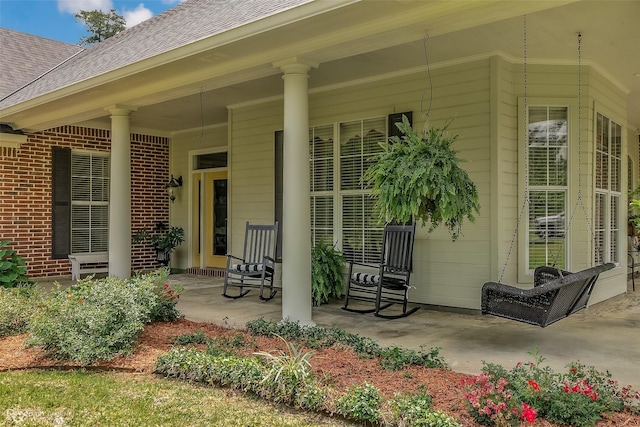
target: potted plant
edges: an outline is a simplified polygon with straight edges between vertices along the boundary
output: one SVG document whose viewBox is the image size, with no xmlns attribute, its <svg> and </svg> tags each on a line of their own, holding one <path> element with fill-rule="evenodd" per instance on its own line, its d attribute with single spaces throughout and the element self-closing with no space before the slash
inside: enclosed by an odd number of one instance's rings
<svg viewBox="0 0 640 427">
<path fill-rule="evenodd" d="M 460 167 L 460 160 L 451 146 L 457 136 L 449 136 L 446 132 L 449 122 L 442 128 L 431 128 L 423 132 L 413 130 L 407 118 L 403 114 L 403 122 L 395 124 L 403 135 L 391 137 L 383 146 L 384 151 L 376 156 L 373 165 L 364 173 L 363 180 L 372 187 L 372 194 L 378 198 L 376 202 L 382 221 L 404 223 L 421 220 L 423 226 L 429 223 L 429 233 L 444 223 L 454 241 L 459 237 L 464 218 L 474 222 L 474 214 L 479 213 L 479 199 L 476 187 L 465 170 Z"/>
<path fill-rule="evenodd" d="M 156 258 L 159 263 L 165 266 L 169 265 L 171 252 L 184 241 L 184 230 L 182 227 L 174 226 L 168 227 L 166 223 L 162 222 L 157 222 L 155 229 L 151 232 L 149 232 L 145 229 L 140 230 L 133 235 L 132 243 L 140 243 L 148 241 L 154 248 L 156 251 Z"/>
<path fill-rule="evenodd" d="M 340 298 L 343 290 L 343 272 L 345 264 L 345 259 L 343 253 L 323 241 L 319 241 L 312 250 L 312 300 L 314 305 L 318 306 L 329 301 L 330 298 Z"/>
</svg>

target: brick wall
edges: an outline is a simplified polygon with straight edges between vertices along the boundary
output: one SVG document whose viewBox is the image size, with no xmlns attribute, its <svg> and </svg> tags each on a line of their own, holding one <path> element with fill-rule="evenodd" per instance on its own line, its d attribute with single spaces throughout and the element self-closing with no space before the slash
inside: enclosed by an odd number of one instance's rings
<svg viewBox="0 0 640 427">
<path fill-rule="evenodd" d="M 132 233 L 142 229 L 152 230 L 158 222 L 169 223 L 169 200 L 166 188 L 169 178 L 169 142 L 168 138 L 145 135 L 131 134 L 132 182 L 131 196 L 132 204 Z M 132 249 L 132 267 L 134 271 L 154 269 L 160 265 L 155 261 L 156 255 L 154 249 L 147 244 L 133 244 Z"/>
<path fill-rule="evenodd" d="M 11 240 L 10 246 L 27 261 L 29 278 L 64 276 L 70 275 L 70 265 L 68 260 L 51 258 L 52 225 L 51 220 L 51 147 L 55 146 L 94 151 L 110 151 L 110 131 L 72 126 L 65 126 L 28 135 L 27 142 L 18 149 L 0 151 L 0 239 Z M 168 182 L 169 160 L 169 138 L 132 134 L 131 139 L 132 179 L 132 227 L 134 231 L 141 227 L 152 226 L 159 221 L 169 222 L 169 202 L 164 185 Z M 133 245 L 132 250 L 132 266 L 134 270 L 154 268 L 158 266 L 153 249 L 144 245 Z"/>
</svg>

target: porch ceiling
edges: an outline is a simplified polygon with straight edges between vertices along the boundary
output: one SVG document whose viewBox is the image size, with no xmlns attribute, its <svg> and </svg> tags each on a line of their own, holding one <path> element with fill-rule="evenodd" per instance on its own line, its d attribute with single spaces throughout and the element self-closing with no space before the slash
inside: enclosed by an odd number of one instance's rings
<svg viewBox="0 0 640 427">
<path fill-rule="evenodd" d="M 61 124 L 78 123 L 89 120 L 94 125 L 109 126 L 109 117 L 102 107 L 114 104 L 126 104 L 139 107 L 132 117 L 132 128 L 164 134 L 227 122 L 227 106 L 282 95 L 281 73 L 271 65 L 275 61 L 296 55 L 321 64 L 310 72 L 309 88 L 314 89 L 413 67 L 425 66 L 423 36 L 428 33 L 429 58 L 432 65 L 501 53 L 521 62 L 523 33 L 522 14 L 527 13 L 527 56 L 530 64 L 541 61 L 570 64 L 577 64 L 577 33 L 582 32 L 582 62 L 596 67 L 629 93 L 629 125 L 640 130 L 640 76 L 640 57 L 637 46 L 639 40 L 637 22 L 640 17 L 640 1 L 521 2 L 505 1 L 473 2 L 420 2 L 397 0 L 355 2 L 317 16 L 310 17 L 231 42 L 220 42 L 214 39 L 195 42 L 188 56 L 178 57 L 177 52 L 170 52 L 163 63 L 144 69 L 140 66 L 98 79 L 84 82 L 43 97 L 46 103 L 28 102 L 7 109 L 2 120 L 16 124 L 18 128 L 36 130 Z"/>
</svg>

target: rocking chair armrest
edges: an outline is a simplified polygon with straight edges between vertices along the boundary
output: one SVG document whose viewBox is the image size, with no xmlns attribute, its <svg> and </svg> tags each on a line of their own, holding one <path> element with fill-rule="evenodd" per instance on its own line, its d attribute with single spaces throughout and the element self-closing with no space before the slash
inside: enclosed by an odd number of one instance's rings
<svg viewBox="0 0 640 427">
<path fill-rule="evenodd" d="M 347 261 L 347 264 L 351 265 L 355 265 L 363 267 L 367 267 L 371 268 L 376 269 L 376 270 L 380 268 L 380 265 L 374 264 L 370 264 L 352 261 Z"/>
<path fill-rule="evenodd" d="M 241 261 L 244 263 L 245 261 L 244 259 L 230 254 L 228 254 L 226 255 L 228 259 L 233 259 Z"/>
<path fill-rule="evenodd" d="M 267 264 L 266 260 L 267 261 L 270 261 L 271 264 L 275 264 L 276 263 L 276 259 L 270 256 L 266 256 L 266 254 L 263 258 L 265 261 L 265 264 Z"/>
</svg>

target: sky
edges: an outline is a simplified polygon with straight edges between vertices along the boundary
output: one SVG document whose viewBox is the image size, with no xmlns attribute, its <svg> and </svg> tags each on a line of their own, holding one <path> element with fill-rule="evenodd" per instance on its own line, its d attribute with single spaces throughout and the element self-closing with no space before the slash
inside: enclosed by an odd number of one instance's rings
<svg viewBox="0 0 640 427">
<path fill-rule="evenodd" d="M 89 34 L 81 23 L 75 20 L 74 15 L 82 10 L 99 10 L 108 11 L 113 9 L 125 18 L 127 29 L 178 4 L 183 0 L 0 0 L 0 27 L 6 28 L 76 45 L 81 37 Z"/>
</svg>

